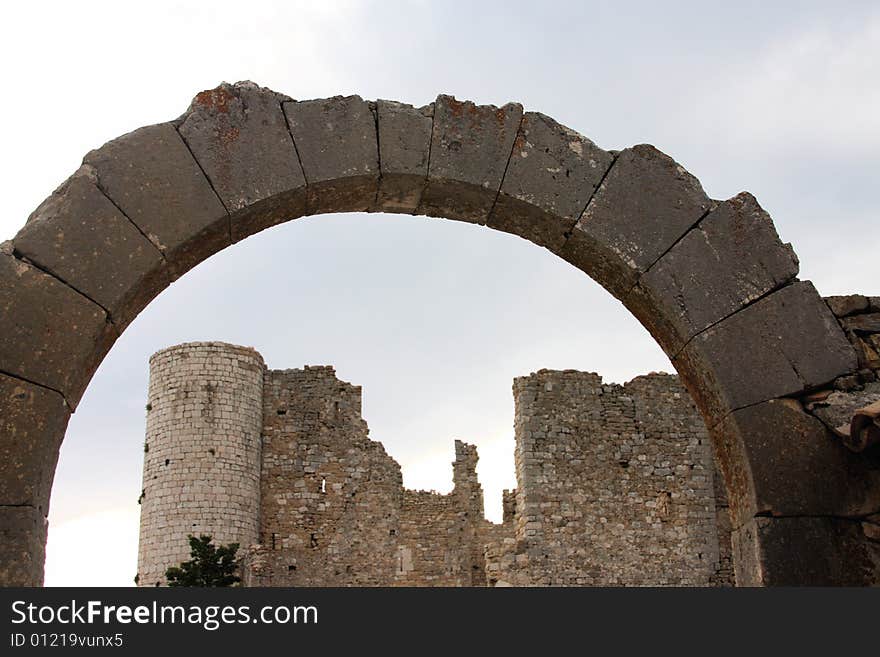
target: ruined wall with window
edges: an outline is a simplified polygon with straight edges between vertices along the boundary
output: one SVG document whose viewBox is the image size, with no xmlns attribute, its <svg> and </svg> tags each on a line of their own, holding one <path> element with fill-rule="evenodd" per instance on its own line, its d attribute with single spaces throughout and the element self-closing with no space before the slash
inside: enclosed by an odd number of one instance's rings
<svg viewBox="0 0 880 657">
<path fill-rule="evenodd" d="M 264 570 L 265 584 L 292 586 L 323 585 L 383 585 L 394 568 L 403 489 L 400 468 L 379 443 L 369 439 L 367 425 L 361 416 L 361 388 L 339 380 L 332 367 L 309 367 L 299 370 L 265 371 L 263 405 L 263 461 L 261 475 L 260 544 L 272 554 Z"/>
</svg>

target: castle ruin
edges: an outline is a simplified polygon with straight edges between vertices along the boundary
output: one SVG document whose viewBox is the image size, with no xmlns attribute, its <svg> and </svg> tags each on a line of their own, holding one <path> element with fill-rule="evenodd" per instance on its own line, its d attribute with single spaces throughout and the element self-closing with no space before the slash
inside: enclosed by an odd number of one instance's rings
<svg viewBox="0 0 880 657">
<path fill-rule="evenodd" d="M 733 581 L 727 504 L 702 418 L 676 376 L 651 373 L 623 385 L 606 384 L 594 373 L 543 370 L 514 380 L 516 491 L 504 491 L 502 524 L 485 519 L 475 446 L 456 440 L 452 490 L 449 494 L 404 489 L 399 465 L 369 433 L 361 412 L 361 388 L 339 380 L 331 366 L 271 371 L 254 349 L 213 342 L 183 344 L 160 351 L 151 358 L 137 581 L 144 586 L 165 585 L 165 569 L 189 558 L 187 535 L 211 534 L 218 543 L 238 542 L 243 546 L 243 583 L 247 586 L 335 586 L 732 585 Z"/>
</svg>

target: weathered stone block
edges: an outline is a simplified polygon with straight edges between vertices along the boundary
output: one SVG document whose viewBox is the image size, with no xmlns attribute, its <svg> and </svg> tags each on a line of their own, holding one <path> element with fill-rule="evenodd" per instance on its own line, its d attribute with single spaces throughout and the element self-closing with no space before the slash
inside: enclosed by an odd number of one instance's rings
<svg viewBox="0 0 880 657">
<path fill-rule="evenodd" d="M 308 213 L 366 211 L 375 205 L 379 173 L 376 119 L 370 104 L 358 96 L 338 97 L 333 98 L 283 103 L 283 108 L 302 166 L 308 186 Z"/>
<path fill-rule="evenodd" d="M 74 409 L 95 370 L 117 337 L 117 332 L 100 307 L 53 277 L 14 257 L 11 252 L 11 242 L 0 246 L 0 370 L 53 389 L 63 394 L 68 404 Z"/>
<path fill-rule="evenodd" d="M 428 171 L 433 113 L 433 104 L 420 108 L 392 101 L 379 100 L 376 104 L 381 174 L 380 187 L 375 210 L 380 211 L 414 213 L 420 202 Z"/>
<path fill-rule="evenodd" d="M 770 217 L 750 194 L 742 193 L 716 207 L 643 275 L 625 303 L 659 341 L 670 356 L 674 356 L 690 338 L 712 325 L 795 278 L 798 272 L 798 261 L 791 246 L 780 241 Z"/>
<path fill-rule="evenodd" d="M 43 585 L 43 571 L 45 559 L 45 546 L 47 530 L 47 522 L 43 513 L 32 507 L 8 507 L 0 506 L 0 584 L 5 587 L 37 587 Z"/>
<path fill-rule="evenodd" d="M 591 141 L 540 113 L 526 112 L 523 117 L 497 202 L 488 221 L 490 227 L 518 235 L 555 251 L 559 250 L 613 161 L 613 155 L 601 149 Z"/>
<path fill-rule="evenodd" d="M 0 374 L 0 505 L 28 505 L 39 509 L 45 516 L 48 512 L 50 494 L 59 450 L 71 412 L 60 394 L 25 381 Z"/>
<path fill-rule="evenodd" d="M 114 203 L 163 253 L 176 274 L 181 275 L 206 258 L 230 244 L 229 218 L 227 212 L 172 123 L 164 123 L 142 128 L 118 138 L 87 154 L 83 162 L 94 167 L 100 187 Z"/>
<path fill-rule="evenodd" d="M 743 525 L 758 513 L 779 516 L 806 515 L 827 515 L 850 516 L 863 515 L 880 509 L 880 455 L 855 455 L 817 419 L 801 410 L 798 403 L 792 400 L 772 400 L 733 412 L 712 429 L 714 442 L 730 496 L 730 505 L 734 526 Z"/>
<path fill-rule="evenodd" d="M 764 401 L 794 394 L 829 382 L 839 376 L 855 371 L 857 367 L 856 355 L 830 310 L 808 281 L 799 281 L 778 290 L 727 318 L 693 338 L 673 360 L 677 370 L 683 374 L 689 390 L 711 426 L 733 410 Z"/>
<path fill-rule="evenodd" d="M 502 182 L 522 116 L 522 105 L 508 104 L 500 108 L 489 105 L 477 105 L 468 101 L 458 101 L 453 96 L 441 95 L 435 101 L 428 181 L 417 213 L 485 224 Z"/>
<path fill-rule="evenodd" d="M 592 277 L 618 298 L 623 299 L 644 272 L 653 264 L 712 207 L 712 201 L 707 197 L 698 180 L 668 156 L 649 145 L 638 145 L 620 152 L 610 170 L 558 254 Z"/>
<path fill-rule="evenodd" d="M 274 225 L 304 215 L 306 211 L 306 182 L 281 104 L 292 99 L 250 82 L 240 82 L 233 85 L 225 83 L 212 90 L 202 92 L 196 96 L 187 112 L 177 122 L 179 131 L 231 215 L 232 239 L 236 241 Z"/>
<path fill-rule="evenodd" d="M 862 314 L 844 318 L 841 322 L 844 328 L 848 330 L 863 334 L 880 333 L 880 313 L 870 313 L 868 314 Z"/>
<path fill-rule="evenodd" d="M 860 522 L 847 519 L 799 517 L 795 518 L 773 518 L 757 517 L 732 533 L 737 586 L 867 586 L 880 584 L 880 543 L 867 538 L 862 531 Z"/>
<path fill-rule="evenodd" d="M 852 295 L 824 297 L 826 302 L 837 317 L 842 317 L 860 312 L 867 311 L 869 307 L 869 301 L 867 297 L 857 294 Z"/>
<path fill-rule="evenodd" d="M 122 331 L 146 305 L 171 282 L 171 275 L 160 252 L 104 195 L 96 185 L 96 175 L 91 167 L 84 165 L 37 208 L 13 240 L 13 246 L 16 252 L 73 287 L 106 309 L 118 330 Z"/>
</svg>

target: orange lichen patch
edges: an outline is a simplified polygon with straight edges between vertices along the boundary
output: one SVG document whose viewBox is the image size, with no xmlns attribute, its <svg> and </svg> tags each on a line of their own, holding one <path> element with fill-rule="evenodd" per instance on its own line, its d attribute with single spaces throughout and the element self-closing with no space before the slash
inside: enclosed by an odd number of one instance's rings
<svg viewBox="0 0 880 657">
<path fill-rule="evenodd" d="M 219 136 L 220 142 L 225 145 L 228 145 L 237 140 L 240 135 L 240 129 L 236 126 L 230 126 L 219 130 Z"/>
<path fill-rule="evenodd" d="M 213 109 L 221 113 L 229 113 L 229 101 L 234 98 L 234 95 L 229 89 L 228 85 L 221 85 L 216 88 L 211 90 L 202 91 L 195 97 L 194 104 L 204 107 Z"/>
<path fill-rule="evenodd" d="M 466 105 L 470 105 L 473 109 L 473 103 L 469 103 L 466 101 L 457 101 L 454 97 L 450 97 L 448 101 L 448 105 L 450 113 L 457 118 L 459 118 L 463 115 L 464 111 Z"/>
</svg>

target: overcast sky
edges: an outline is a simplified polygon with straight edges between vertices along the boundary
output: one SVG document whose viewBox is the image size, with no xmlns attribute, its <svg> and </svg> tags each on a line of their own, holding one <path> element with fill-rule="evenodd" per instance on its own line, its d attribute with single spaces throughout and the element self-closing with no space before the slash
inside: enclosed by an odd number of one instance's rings
<svg viewBox="0 0 880 657">
<path fill-rule="evenodd" d="M 82 2 L 8 3 L 0 45 L 6 101 L 0 104 L 4 138 L 0 240 L 11 238 L 34 208 L 76 168 L 86 152 L 123 133 L 182 114 L 195 92 L 247 78 L 298 99 L 353 93 L 421 105 L 443 92 L 481 103 L 515 102 L 550 115 L 610 150 L 651 142 L 698 176 L 710 197 L 724 200 L 745 189 L 755 194 L 801 259 L 801 274 L 825 294 L 880 293 L 880 232 L 876 228 L 880 169 L 880 9 L 875 2 L 491 2 L 221 2 Z M 348 214 L 301 219 L 261 233 L 212 257 L 162 293 L 128 329 L 102 364 L 69 426 L 53 490 L 46 585 L 131 585 L 135 570 L 148 357 L 158 349 L 187 340 L 222 340 L 258 348 L 272 369 L 333 363 L 340 378 L 363 386 L 364 414 L 374 438 L 401 464 L 406 486 L 449 491 L 454 437 L 478 444 L 487 513 L 500 518 L 500 489 L 514 486 L 511 379 L 544 367 L 592 370 L 617 383 L 651 370 L 671 370 L 671 365 L 643 328 L 600 286 L 550 253 L 513 236 L 462 223 L 404 216 Z"/>
</svg>

